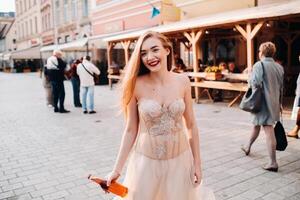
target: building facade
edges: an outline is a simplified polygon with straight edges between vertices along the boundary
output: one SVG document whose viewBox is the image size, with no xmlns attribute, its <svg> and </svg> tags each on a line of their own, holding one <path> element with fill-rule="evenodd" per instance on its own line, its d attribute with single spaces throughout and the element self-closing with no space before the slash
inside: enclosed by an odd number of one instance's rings
<svg viewBox="0 0 300 200">
<path fill-rule="evenodd" d="M 84 46 L 87 44 L 87 40 L 83 40 L 89 37 L 92 35 L 91 28 L 91 19 L 90 21 L 91 14 L 92 0 L 52 0 L 53 10 L 54 40 L 54 44 L 60 45 L 63 44 L 62 48 L 66 53 L 66 58 L 68 62 L 76 58 L 86 55 L 88 47 Z M 86 41 L 79 44 L 75 44 L 78 40 L 82 40 Z"/>
<path fill-rule="evenodd" d="M 53 7 L 52 0 L 41 0 L 41 11 L 40 9 L 41 15 L 41 30 L 42 28 L 41 41 L 43 46 L 48 45 L 54 44 L 55 42 L 54 26 L 53 15 Z"/>
<path fill-rule="evenodd" d="M 17 0 L 15 1 L 16 5 L 16 21 L 15 21 L 17 28 L 18 32 L 17 33 L 17 50 L 28 49 L 37 46 L 41 45 L 41 40 L 40 36 L 42 32 L 41 13 L 40 5 L 41 7 L 40 1 L 36 0 Z"/>
</svg>

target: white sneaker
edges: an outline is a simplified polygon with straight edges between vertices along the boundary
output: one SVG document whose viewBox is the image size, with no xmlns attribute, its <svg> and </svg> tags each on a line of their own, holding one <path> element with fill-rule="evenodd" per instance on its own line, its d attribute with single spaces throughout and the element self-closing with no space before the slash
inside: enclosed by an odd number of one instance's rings
<svg viewBox="0 0 300 200">
<path fill-rule="evenodd" d="M 53 105 L 50 104 L 46 105 L 50 108 L 53 108 Z"/>
</svg>

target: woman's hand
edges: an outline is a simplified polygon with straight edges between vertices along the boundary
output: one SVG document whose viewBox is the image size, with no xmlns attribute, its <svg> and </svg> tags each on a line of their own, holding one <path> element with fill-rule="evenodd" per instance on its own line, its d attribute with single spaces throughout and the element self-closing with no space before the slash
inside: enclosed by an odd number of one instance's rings
<svg viewBox="0 0 300 200">
<path fill-rule="evenodd" d="M 194 164 L 193 171 L 192 173 L 193 179 L 192 179 L 194 187 L 195 187 L 199 186 L 202 180 L 202 173 L 201 169 L 200 164 Z"/>
<path fill-rule="evenodd" d="M 110 186 L 112 182 L 116 181 L 120 176 L 120 173 L 115 170 L 114 170 L 106 176 L 107 184 L 107 186 Z"/>
</svg>

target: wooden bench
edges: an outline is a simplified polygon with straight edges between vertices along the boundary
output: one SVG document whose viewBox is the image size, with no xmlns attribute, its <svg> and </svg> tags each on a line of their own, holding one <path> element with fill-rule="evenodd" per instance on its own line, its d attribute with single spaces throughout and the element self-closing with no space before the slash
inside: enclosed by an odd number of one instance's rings
<svg viewBox="0 0 300 200">
<path fill-rule="evenodd" d="M 117 75 L 109 74 L 108 77 L 110 89 L 112 89 L 113 85 L 113 81 L 116 80 L 121 80 L 121 75 Z"/>
<path fill-rule="evenodd" d="M 209 81 L 203 80 L 205 77 L 205 73 L 200 73 L 202 72 L 196 73 L 192 72 L 190 73 L 186 73 L 189 77 L 198 78 L 202 79 L 198 82 L 193 82 L 191 83 L 192 87 L 204 88 L 202 89 L 204 90 L 200 93 L 199 97 L 204 93 L 206 93 L 208 97 L 212 102 L 214 100 L 213 99 L 209 91 L 209 89 L 216 89 L 233 91 L 237 91 L 239 92 L 237 96 L 228 104 L 228 107 L 231 107 L 238 99 L 242 97 L 242 95 L 246 92 L 248 88 L 248 84 L 246 82 L 248 78 L 248 74 L 223 74 L 224 78 L 224 79 L 228 79 L 233 81 L 234 82 L 222 81 Z M 197 98 L 196 96 L 196 100 L 198 100 Z"/>
<path fill-rule="evenodd" d="M 113 81 L 116 80 L 118 81 L 122 79 L 122 76 L 123 70 L 119 69 L 114 69 L 110 68 L 109 70 L 108 68 L 108 74 L 107 78 L 108 77 L 110 89 L 114 88 L 113 87 Z"/>
</svg>

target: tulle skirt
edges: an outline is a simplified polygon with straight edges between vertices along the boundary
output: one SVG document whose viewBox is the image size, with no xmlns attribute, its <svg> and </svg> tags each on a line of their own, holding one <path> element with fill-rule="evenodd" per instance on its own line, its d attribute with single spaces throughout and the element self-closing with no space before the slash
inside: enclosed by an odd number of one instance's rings
<svg viewBox="0 0 300 200">
<path fill-rule="evenodd" d="M 291 120 L 296 120 L 298 111 L 299 110 L 298 103 L 299 99 L 299 95 L 296 95 L 296 96 L 294 100 L 293 108 L 291 116 Z"/>
<path fill-rule="evenodd" d="M 192 173 L 193 161 L 191 150 L 187 150 L 175 158 L 166 160 L 155 160 L 147 157 L 140 153 L 133 151 L 128 165 L 125 179 L 123 184 L 128 187 L 128 195 L 122 200 L 215 200 L 214 194 L 209 188 L 205 188 L 201 183 L 199 187 L 194 187 L 192 183 L 193 175 Z"/>
</svg>

